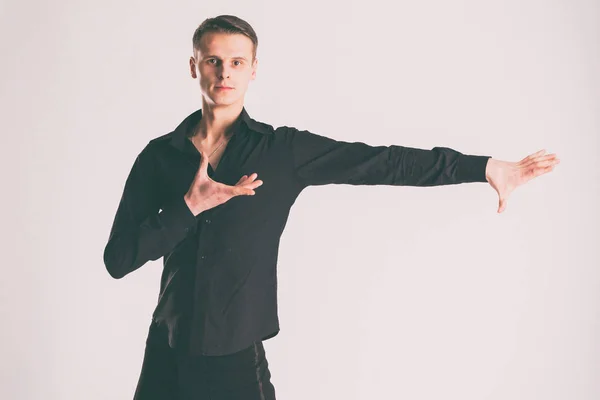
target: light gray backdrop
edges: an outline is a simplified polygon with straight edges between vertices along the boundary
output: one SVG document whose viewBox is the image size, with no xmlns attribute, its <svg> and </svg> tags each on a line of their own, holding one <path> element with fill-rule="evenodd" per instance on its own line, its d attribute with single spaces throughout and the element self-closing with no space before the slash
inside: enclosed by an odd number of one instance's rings
<svg viewBox="0 0 600 400">
<path fill-rule="evenodd" d="M 1 399 L 131 399 L 139 375 L 147 330 L 156 301 L 162 260 L 149 263 L 122 280 L 113 280 L 104 269 L 102 254 L 125 180 L 134 159 L 150 139 L 168 132 L 201 104 L 200 90 L 188 71 L 192 32 L 206 17 L 234 13 L 251 23 L 259 35 L 257 80 L 250 85 L 245 104 L 251 116 L 276 126 L 293 126 L 341 140 L 431 148 L 437 145 L 514 162 L 544 147 L 562 160 L 555 170 L 514 191 L 504 214 L 497 214 L 497 193 L 486 183 L 429 188 L 334 185 L 308 188 L 295 203 L 282 239 L 278 269 L 281 333 L 264 344 L 279 400 L 328 399 L 592 400 L 600 398 L 600 230 L 600 161 L 600 3 L 596 1 L 428 1 L 424 2 L 354 1 L 101 1 L 23 2 L 4 0 L 0 5 L 2 164 L 3 277 L 1 281 L 0 394 Z"/>
</svg>

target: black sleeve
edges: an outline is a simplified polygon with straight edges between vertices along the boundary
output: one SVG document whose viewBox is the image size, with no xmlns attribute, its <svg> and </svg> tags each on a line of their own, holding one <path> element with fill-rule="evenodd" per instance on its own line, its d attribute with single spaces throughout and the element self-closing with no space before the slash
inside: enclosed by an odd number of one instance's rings
<svg viewBox="0 0 600 400">
<path fill-rule="evenodd" d="M 137 157 L 128 175 L 103 255 L 104 262 L 108 272 L 114 278 L 118 279 L 137 269 L 150 260 L 156 260 L 173 250 L 178 243 L 182 241 L 190 230 L 196 223 L 196 219 L 184 200 L 183 195 L 174 199 L 160 210 L 157 182 L 155 171 L 156 163 L 154 162 L 148 145 Z"/>
<path fill-rule="evenodd" d="M 447 147 L 435 147 L 430 150 L 393 145 L 387 146 L 373 146 L 360 142 L 349 142 L 339 141 L 304 130 L 286 127 L 287 141 L 291 149 L 291 156 L 296 177 L 302 186 L 334 184 L 373 185 L 436 186 L 473 182 L 487 182 L 485 172 L 489 156 L 475 155 L 466 155 Z"/>
</svg>

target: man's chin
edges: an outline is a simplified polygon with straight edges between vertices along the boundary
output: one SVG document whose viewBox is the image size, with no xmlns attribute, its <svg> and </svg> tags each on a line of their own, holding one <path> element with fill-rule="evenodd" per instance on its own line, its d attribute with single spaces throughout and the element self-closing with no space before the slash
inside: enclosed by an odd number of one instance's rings
<svg viewBox="0 0 600 400">
<path fill-rule="evenodd" d="M 222 98 L 216 97 L 218 98 L 212 98 L 212 105 L 216 107 L 225 107 L 233 105 L 237 103 L 239 99 L 232 99 L 234 98 L 228 99 Z"/>
</svg>

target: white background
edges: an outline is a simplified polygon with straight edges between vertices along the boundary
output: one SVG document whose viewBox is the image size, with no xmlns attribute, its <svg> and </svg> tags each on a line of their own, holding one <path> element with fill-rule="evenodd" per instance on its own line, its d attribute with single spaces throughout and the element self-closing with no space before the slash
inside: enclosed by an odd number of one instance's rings
<svg viewBox="0 0 600 400">
<path fill-rule="evenodd" d="M 162 260 L 151 262 L 121 280 L 113 280 L 104 268 L 102 254 L 125 180 L 134 159 L 150 139 L 169 132 L 186 116 L 202 106 L 198 82 L 190 77 L 188 67 L 193 30 L 206 18 L 231 13 L 248 21 L 258 33 L 258 73 L 245 99 L 250 116 L 276 126 L 289 125 L 341 140 L 429 148 L 440 146 L 514 162 L 542 148 L 562 159 L 554 171 L 515 190 L 504 213 L 497 214 L 497 193 L 486 183 L 427 188 L 335 185 L 307 188 L 294 205 L 281 244 L 278 268 L 281 333 L 264 343 L 278 399 L 490 399 L 600 399 L 600 182 L 600 3 L 596 1 L 368 1 L 221 1 L 217 2 L 101 1 L 22 2 L 5 0 L 0 4 L 0 72 L 3 277 L 0 281 L 0 399 L 131 399 L 138 379 L 150 317 L 156 303 Z"/>
</svg>

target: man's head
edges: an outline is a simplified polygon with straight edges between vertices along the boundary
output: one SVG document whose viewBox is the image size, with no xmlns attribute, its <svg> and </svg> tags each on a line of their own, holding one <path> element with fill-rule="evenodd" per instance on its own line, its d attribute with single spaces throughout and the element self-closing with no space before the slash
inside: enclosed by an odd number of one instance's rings
<svg viewBox="0 0 600 400">
<path fill-rule="evenodd" d="M 195 79 L 199 76 L 201 90 L 204 100 L 211 105 L 230 105 L 238 102 L 243 104 L 244 97 L 250 81 L 256 78 L 257 59 L 256 55 L 258 40 L 253 28 L 245 21 L 237 17 L 229 15 L 223 15 L 207 19 L 195 30 L 193 37 L 193 55 L 189 60 L 191 76 Z M 227 86 L 232 89 L 222 89 Z"/>
</svg>

